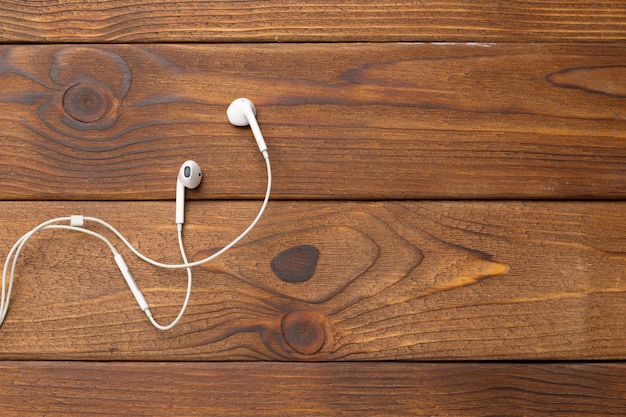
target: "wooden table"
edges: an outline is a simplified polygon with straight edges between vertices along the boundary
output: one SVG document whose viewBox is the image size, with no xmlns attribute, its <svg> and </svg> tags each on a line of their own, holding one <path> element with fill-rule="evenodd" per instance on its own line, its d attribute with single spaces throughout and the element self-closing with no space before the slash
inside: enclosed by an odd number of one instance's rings
<svg viewBox="0 0 626 417">
<path fill-rule="evenodd" d="M 217 250 L 244 229 L 258 211 L 266 184 L 265 166 L 248 129 L 230 126 L 224 112 L 233 98 L 250 97 L 269 147 L 274 175 L 272 198 L 266 216 L 244 241 L 215 261 L 195 269 L 191 303 L 180 324 L 165 333 L 152 327 L 137 305 L 104 243 L 66 230 L 43 231 L 30 240 L 19 259 L 10 309 L 0 332 L 0 415 L 265 416 L 402 415 L 455 416 L 514 415 L 626 415 L 626 68 L 626 1 L 455 1 L 159 1 L 115 0 L 104 2 L 0 2 L 0 248 L 5 255 L 20 236 L 47 218 L 79 214 L 107 219 L 148 255 L 167 262 L 179 262 L 173 204 L 177 171 L 184 160 L 195 159 L 204 169 L 204 182 L 188 194 L 184 241 L 194 260 Z M 137 260 L 118 245 L 159 322 L 173 320 L 185 295 L 185 272 L 156 269 Z"/>
</svg>

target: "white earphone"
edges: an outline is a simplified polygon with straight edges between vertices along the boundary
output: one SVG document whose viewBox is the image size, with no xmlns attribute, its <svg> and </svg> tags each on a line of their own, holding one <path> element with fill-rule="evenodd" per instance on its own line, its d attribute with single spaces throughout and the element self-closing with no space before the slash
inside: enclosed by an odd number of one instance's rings
<svg viewBox="0 0 626 417">
<path fill-rule="evenodd" d="M 3 273 L 0 303 L 0 327 L 7 313 L 19 254 L 29 239 L 36 233 L 45 229 L 61 229 L 79 232 L 98 238 L 107 244 L 111 250 L 115 261 L 137 302 L 154 326 L 161 330 L 169 330 L 179 322 L 185 311 L 191 295 L 192 278 L 191 267 L 199 265 L 213 260 L 231 248 L 247 235 L 256 225 L 262 216 L 268 204 L 271 190 L 272 178 L 269 156 L 265 142 L 256 119 L 256 110 L 254 104 L 246 98 L 238 98 L 228 107 L 227 116 L 230 122 L 236 126 L 250 126 L 260 151 L 265 159 L 267 174 L 267 188 L 262 205 L 257 215 L 251 223 L 242 233 L 221 249 L 205 259 L 189 263 L 183 246 L 182 235 L 184 220 L 185 188 L 194 189 L 201 183 L 202 173 L 198 164 L 193 161 L 186 161 L 179 170 L 176 187 L 176 223 L 179 246 L 183 263 L 179 264 L 167 264 L 153 260 L 140 252 L 115 228 L 105 221 L 97 218 L 78 215 L 56 218 L 42 223 L 23 235 L 14 245 L 10 251 L 5 262 Z M 178 315 L 169 325 L 164 326 L 157 323 L 153 317 L 147 301 L 138 287 L 127 265 L 122 256 L 108 238 L 97 232 L 84 228 L 86 222 L 92 222 L 102 225 L 112 232 L 135 255 L 144 261 L 158 267 L 173 269 L 187 269 L 188 283 L 185 299 Z M 9 263 L 11 267 L 9 272 Z"/>
<path fill-rule="evenodd" d="M 253 103 L 248 98 L 238 98 L 231 103 L 227 110 L 227 116 L 231 124 L 238 126 L 250 126 L 260 151 L 263 154 L 267 152 L 267 147 L 256 119 L 256 109 Z"/>
<path fill-rule="evenodd" d="M 202 178 L 202 173 L 199 165 L 194 161 L 189 160 L 182 165 L 179 171 L 176 187 L 176 223 L 180 228 L 184 221 L 184 215 L 185 193 L 185 188 L 193 189 L 199 186 Z"/>
</svg>

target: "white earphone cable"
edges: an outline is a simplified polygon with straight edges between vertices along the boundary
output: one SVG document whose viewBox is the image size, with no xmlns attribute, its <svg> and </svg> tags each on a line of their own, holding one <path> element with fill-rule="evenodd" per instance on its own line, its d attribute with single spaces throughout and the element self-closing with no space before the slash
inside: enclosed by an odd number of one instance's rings
<svg viewBox="0 0 626 417">
<path fill-rule="evenodd" d="M 267 172 L 267 187 L 263 203 L 256 217 L 246 229 L 237 237 L 217 252 L 206 258 L 190 263 L 186 261 L 181 264 L 169 264 L 156 261 L 146 256 L 137 250 L 116 228 L 105 221 L 94 217 L 84 217 L 84 220 L 94 222 L 103 225 L 111 231 L 128 247 L 131 252 L 144 261 L 157 267 L 172 269 L 188 268 L 197 266 L 211 261 L 221 255 L 232 247 L 245 237 L 256 225 L 264 213 L 269 201 L 272 183 L 272 178 L 271 167 L 267 150 L 263 153 L 266 164 Z"/>
<path fill-rule="evenodd" d="M 35 227 L 18 239 L 11 249 L 6 259 L 2 277 L 0 301 L 0 327 L 7 313 L 12 290 L 17 262 L 20 254 L 26 243 L 38 232 L 45 229 L 61 229 L 75 231 L 87 234 L 100 239 L 108 245 L 115 257 L 120 255 L 110 240 L 99 233 L 74 225 L 75 218 L 79 218 L 81 227 L 83 219 L 103 225 L 111 231 L 128 247 L 131 252 L 144 261 L 157 267 L 172 269 L 178 269 L 183 268 L 187 269 L 188 283 L 185 299 L 178 315 L 169 325 L 165 326 L 158 324 L 153 317 L 149 309 L 145 307 L 145 313 L 153 325 L 160 330 L 168 330 L 175 326 L 181 319 L 188 305 L 190 299 L 192 283 L 192 275 L 191 268 L 208 262 L 216 258 L 231 248 L 246 236 L 256 225 L 264 213 L 269 201 L 272 183 L 272 175 L 268 152 L 264 149 L 263 154 L 266 163 L 267 173 L 267 188 L 262 205 L 257 215 L 248 227 L 237 237 L 217 252 L 201 260 L 189 264 L 185 251 L 182 238 L 182 227 L 178 225 L 177 229 L 179 247 L 183 262 L 182 264 L 169 264 L 155 261 L 139 252 L 117 229 L 103 220 L 92 217 L 74 216 L 60 217 L 48 220 Z M 59 225 L 54 223 L 69 222 L 72 225 Z M 10 262 L 11 266 L 7 284 L 7 277 Z"/>
<path fill-rule="evenodd" d="M 187 271 L 188 281 L 186 294 L 185 299 L 177 317 L 168 325 L 164 326 L 157 323 L 152 314 L 150 309 L 145 310 L 145 313 L 151 322 L 157 329 L 165 331 L 170 329 L 174 327 L 181 319 L 185 312 L 189 302 L 191 294 L 192 282 L 192 273 L 191 268 L 187 267 L 186 269 Z M 178 238 L 179 246 L 182 258 L 185 264 L 188 262 L 183 243 L 182 236 L 182 230 L 179 229 L 177 234 Z"/>
<path fill-rule="evenodd" d="M 27 241 L 37 232 L 46 229 L 62 229 L 78 231 L 85 233 L 103 240 L 110 248 L 114 255 L 117 254 L 116 249 L 108 239 L 98 233 L 88 230 L 72 226 L 64 225 L 55 225 L 54 223 L 65 221 L 70 221 L 72 217 L 59 217 L 42 223 L 22 236 L 13 246 L 8 255 L 3 269 L 2 282 L 2 289 L 0 301 L 0 326 L 2 323 L 7 313 L 14 280 L 15 271 L 18 259 L 21 252 Z M 13 258 L 7 288 L 7 277 L 8 269 L 11 258 Z"/>
<path fill-rule="evenodd" d="M 68 220 L 70 218 L 56 218 L 43 223 L 21 237 L 16 243 L 10 252 L 5 264 L 2 281 L 2 300 L 0 310 L 0 325 L 1 325 L 8 310 L 8 306 L 14 280 L 15 271 L 18 259 L 21 252 L 28 240 L 38 231 L 50 229 L 58 229 L 69 230 L 90 235 L 99 239 L 106 243 L 109 247 L 114 257 L 118 254 L 117 250 L 107 238 L 100 234 L 80 227 L 65 225 L 56 225 L 51 223 Z M 176 318 L 170 324 L 166 326 L 158 324 L 153 317 L 149 309 L 146 309 L 145 313 L 155 327 L 161 330 L 168 330 L 174 327 L 181 319 L 186 309 L 190 299 L 192 283 L 192 272 L 190 268 L 186 268 L 187 270 L 188 281 L 185 299 L 180 311 Z M 178 235 L 179 246 L 183 260 L 187 263 L 187 259 L 182 240 L 182 232 L 179 230 Z M 6 277 L 9 261 L 13 256 L 13 260 L 8 281 L 10 285 L 6 289 Z"/>
</svg>

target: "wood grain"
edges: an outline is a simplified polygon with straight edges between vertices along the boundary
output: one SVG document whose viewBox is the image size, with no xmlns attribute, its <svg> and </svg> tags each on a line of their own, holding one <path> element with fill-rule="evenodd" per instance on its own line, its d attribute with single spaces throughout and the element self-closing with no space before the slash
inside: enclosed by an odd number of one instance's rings
<svg viewBox="0 0 626 417">
<path fill-rule="evenodd" d="M 188 313 L 172 332 L 158 332 L 144 318 L 101 241 L 62 230 L 38 233 L 20 258 L 12 306 L 0 333 L 0 414 L 9 416 L 174 415 L 390 415 L 461 416 L 506 415 L 625 415 L 626 327 L 626 1 L 329 1 L 52 1 L 0 3 L 0 75 L 0 253 L 5 253 L 20 235 L 48 217 L 78 213 L 103 217 L 120 227 L 141 250 L 160 260 L 178 262 L 172 204 L 175 176 L 182 161 L 194 158 L 204 167 L 205 184 L 188 194 L 188 207 L 185 243 L 195 259 L 213 252 L 241 231 L 255 214 L 265 187 L 264 165 L 247 130 L 229 126 L 223 113 L 232 99 L 246 95 L 256 103 L 272 157 L 275 182 L 269 212 L 249 238 L 219 260 L 194 271 L 194 290 Z M 184 296 L 185 272 L 155 270 L 123 252 L 158 321 L 165 323 L 175 316 Z M 550 202 L 515 201 L 552 198 Z"/>
<path fill-rule="evenodd" d="M 0 402 L 4 416 L 90 416 L 94 415 L 127 416 L 322 416 L 337 415 L 382 416 L 462 416 L 513 415 L 556 416 L 589 415 L 620 415 L 626 413 L 626 367 L 623 363 L 544 364 L 490 364 L 486 363 L 438 364 L 414 363 L 329 363 L 313 364 L 255 363 L 150 363 L 4 362 L 0 364 Z"/>
<path fill-rule="evenodd" d="M 261 196 L 265 189 L 265 169 L 249 130 L 230 126 L 224 113 L 233 98 L 246 95 L 255 102 L 274 165 L 273 199 L 456 199 L 460 198 L 617 199 L 626 197 L 626 49 L 624 45 L 424 44 L 329 44 L 247 45 L 43 46 L 7 46 L 0 48 L 0 112 L 1 134 L 0 195 L 6 199 L 117 200 L 172 199 L 176 175 L 182 162 L 193 157 L 204 168 L 207 180 L 190 198 L 248 198 Z"/>
<path fill-rule="evenodd" d="M 114 0 L 105 2 L 80 1 L 75 2 L 42 1 L 37 3 L 8 1 L 0 1 L 0 42 L 218 42 L 257 42 L 420 41 L 424 40 L 538 42 L 571 41 L 626 41 L 626 2 L 606 0 L 600 1 L 581 0 L 565 2 L 482 0 L 412 1 L 408 0 L 312 1 L 293 0 L 283 1 L 185 1 L 163 0 L 152 2 L 133 0 Z"/>
<path fill-rule="evenodd" d="M 272 202 L 267 215 L 246 241 L 211 264 L 196 269 L 191 304 L 181 323 L 170 332 L 155 331 L 141 312 L 103 244 L 91 238 L 62 231 L 46 231 L 32 239 L 20 259 L 13 299 L 6 321 L 0 329 L 0 358 L 5 359 L 191 360 L 397 360 L 622 359 L 626 357 L 626 273 L 626 203 L 508 202 L 318 202 Z M 55 216 L 79 213 L 101 217 L 120 227 L 141 250 L 156 259 L 178 262 L 172 203 L 90 203 L 12 202 L 0 204 L 2 253 L 6 253 L 13 241 L 40 221 Z M 188 208 L 185 239 L 188 250 L 197 259 L 228 243 L 254 217 L 259 202 L 190 202 Z M 186 279 L 184 272 L 166 272 L 145 266 L 123 252 L 158 321 L 165 323 L 175 317 L 183 298 Z M 280 276 L 271 267 L 277 256 L 281 261 Z M 304 245 L 315 247 L 319 254 L 295 249 Z"/>
</svg>

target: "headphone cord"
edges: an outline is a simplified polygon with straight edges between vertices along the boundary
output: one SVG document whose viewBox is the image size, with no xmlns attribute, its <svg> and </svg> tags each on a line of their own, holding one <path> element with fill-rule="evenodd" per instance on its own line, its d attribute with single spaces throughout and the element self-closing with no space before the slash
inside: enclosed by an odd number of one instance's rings
<svg viewBox="0 0 626 417">
<path fill-rule="evenodd" d="M 156 261 L 139 252 L 116 228 L 105 221 L 94 217 L 84 217 L 84 220 L 94 222 L 106 227 L 118 237 L 128 248 L 137 257 L 150 264 L 157 267 L 169 269 L 175 269 L 195 267 L 211 261 L 218 257 L 238 243 L 241 240 L 254 228 L 263 215 L 268 204 L 271 191 L 272 181 L 272 175 L 268 152 L 264 151 L 263 153 L 266 164 L 267 174 L 267 186 L 265 196 L 261 207 L 256 217 L 244 231 L 232 241 L 217 252 L 203 259 L 190 263 L 185 260 L 183 264 L 169 264 Z M 180 224 L 178 228 L 181 229 Z"/>
<path fill-rule="evenodd" d="M 109 246 L 120 269 L 137 300 L 140 306 L 154 326 L 161 330 L 168 330 L 175 326 L 181 319 L 188 305 L 190 299 L 192 283 L 192 275 L 191 268 L 211 261 L 218 257 L 231 248 L 246 236 L 256 225 L 264 213 L 269 201 L 272 183 L 272 175 L 268 152 L 264 149 L 263 154 L 266 163 L 267 175 L 267 188 L 262 205 L 257 215 L 248 227 L 237 237 L 217 252 L 201 260 L 189 263 L 184 248 L 182 236 L 182 225 L 177 225 L 177 236 L 183 264 L 169 264 L 156 261 L 142 254 L 114 227 L 105 221 L 94 217 L 74 216 L 58 217 L 44 222 L 37 226 L 17 240 L 10 251 L 6 259 L 2 276 L 0 300 L 0 327 L 4 321 L 8 308 L 13 286 L 17 261 L 21 252 L 28 240 L 41 230 L 50 229 L 58 229 L 69 230 L 84 233 L 102 240 Z M 129 249 L 135 255 L 144 261 L 154 266 L 169 269 L 187 269 L 188 281 L 186 296 L 180 311 L 176 318 L 167 326 L 160 325 L 154 319 L 146 301 L 135 283 L 119 253 L 109 239 L 99 233 L 83 228 L 84 221 L 90 221 L 103 225 L 116 235 Z M 60 225 L 55 223 L 70 222 L 70 225 Z M 10 258 L 14 258 L 9 273 Z"/>
</svg>

